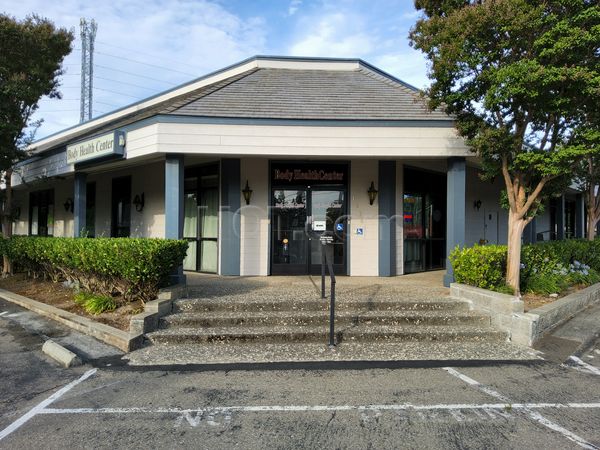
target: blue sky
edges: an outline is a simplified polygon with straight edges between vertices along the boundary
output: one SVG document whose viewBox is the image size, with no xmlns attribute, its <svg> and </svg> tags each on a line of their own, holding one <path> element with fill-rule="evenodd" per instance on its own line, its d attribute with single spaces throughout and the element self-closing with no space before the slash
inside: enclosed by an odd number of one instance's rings
<svg viewBox="0 0 600 450">
<path fill-rule="evenodd" d="M 408 45 L 408 31 L 417 19 L 412 0 L 161 0 L 95 1 L 85 0 L 0 0 L 0 11 L 21 19 L 33 12 L 48 18 L 59 25 L 75 31 L 74 51 L 65 60 L 66 72 L 62 79 L 63 100 L 43 99 L 36 118 L 43 118 L 44 122 L 36 137 L 43 137 L 79 122 L 79 95 L 81 46 L 79 38 L 79 18 L 96 19 L 98 26 L 96 42 L 94 87 L 94 117 L 147 97 L 256 54 L 304 56 L 359 57 L 405 81 L 420 88 L 427 86 L 426 65 L 423 56 Z"/>
</svg>

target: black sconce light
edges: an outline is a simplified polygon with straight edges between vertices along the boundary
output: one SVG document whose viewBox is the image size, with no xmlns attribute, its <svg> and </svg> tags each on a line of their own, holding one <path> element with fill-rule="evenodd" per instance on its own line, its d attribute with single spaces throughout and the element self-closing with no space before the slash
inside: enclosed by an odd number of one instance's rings
<svg viewBox="0 0 600 450">
<path fill-rule="evenodd" d="M 246 205 L 249 205 L 252 194 L 253 191 L 249 188 L 248 180 L 247 179 L 245 187 L 242 191 L 244 199 L 245 199 Z"/>
<path fill-rule="evenodd" d="M 140 193 L 142 194 L 137 194 L 134 198 L 133 203 L 137 212 L 141 212 L 143 210 L 145 203 L 145 197 L 144 193 Z"/>
<path fill-rule="evenodd" d="M 374 182 L 372 181 L 369 188 L 367 192 L 368 192 L 370 205 L 373 205 L 378 193 L 378 191 L 374 186 Z"/>
<path fill-rule="evenodd" d="M 476 200 L 475 202 L 474 200 L 473 207 L 478 211 L 479 211 L 481 207 L 482 203 L 481 200 Z"/>
<path fill-rule="evenodd" d="M 72 198 L 67 198 L 63 205 L 65 209 L 66 212 L 70 212 L 73 213 L 74 207 L 74 202 Z"/>
</svg>

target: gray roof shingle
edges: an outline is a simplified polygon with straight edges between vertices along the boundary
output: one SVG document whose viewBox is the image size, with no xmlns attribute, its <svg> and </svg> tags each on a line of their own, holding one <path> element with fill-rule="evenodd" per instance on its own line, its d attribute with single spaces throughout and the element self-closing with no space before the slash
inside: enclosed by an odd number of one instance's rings
<svg viewBox="0 0 600 450">
<path fill-rule="evenodd" d="M 210 117 L 271 119 L 348 120 L 452 120 L 442 110 L 429 111 L 424 98 L 416 91 L 396 81 L 361 68 L 353 71 L 284 69 L 262 68 L 250 72 L 246 76 L 215 90 L 197 92 L 189 98 L 165 109 L 161 113 Z"/>
</svg>

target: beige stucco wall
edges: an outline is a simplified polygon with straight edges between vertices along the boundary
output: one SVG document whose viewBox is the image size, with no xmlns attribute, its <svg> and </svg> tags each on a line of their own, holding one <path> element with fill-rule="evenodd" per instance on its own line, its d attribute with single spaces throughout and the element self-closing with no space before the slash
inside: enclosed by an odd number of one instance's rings
<svg viewBox="0 0 600 450">
<path fill-rule="evenodd" d="M 350 255 L 349 274 L 355 276 L 378 276 L 379 271 L 378 262 L 378 241 L 379 237 L 378 222 L 378 205 L 377 200 L 370 206 L 367 192 L 372 180 L 377 188 L 379 183 L 378 176 L 378 160 L 351 160 L 350 189 L 350 221 L 349 225 L 350 241 Z M 364 234 L 361 236 L 356 234 L 356 228 L 363 228 Z"/>
<path fill-rule="evenodd" d="M 240 274 L 244 276 L 255 275 L 268 275 L 269 267 L 269 260 L 268 255 L 270 246 L 269 227 L 269 199 L 268 182 L 269 178 L 268 167 L 268 159 L 241 158 L 241 177 L 240 184 L 243 190 L 247 181 L 253 192 L 249 206 L 247 206 L 241 192 L 240 245 Z"/>
<path fill-rule="evenodd" d="M 69 211 L 65 211 L 64 204 L 68 199 L 73 199 L 73 179 L 69 179 L 62 181 L 60 181 L 54 185 L 54 194 L 55 208 L 54 237 L 72 237 L 74 229 L 74 219 L 73 212 Z"/>
</svg>

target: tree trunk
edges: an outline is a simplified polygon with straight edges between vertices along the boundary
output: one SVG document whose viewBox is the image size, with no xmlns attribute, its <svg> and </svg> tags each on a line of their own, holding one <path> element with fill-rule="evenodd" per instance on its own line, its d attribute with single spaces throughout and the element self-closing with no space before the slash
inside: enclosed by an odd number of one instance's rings
<svg viewBox="0 0 600 450">
<path fill-rule="evenodd" d="M 595 212 L 593 207 L 588 206 L 587 211 L 587 239 L 591 241 L 595 240 L 596 234 L 596 227 L 598 220 L 595 216 Z"/>
<path fill-rule="evenodd" d="M 12 187 L 11 185 L 12 169 L 10 169 L 5 172 L 5 199 L 4 208 L 2 212 L 2 231 L 3 237 L 7 239 L 12 236 Z M 12 274 L 13 271 L 12 262 L 6 255 L 3 255 L 3 267 L 2 276 L 5 277 Z"/>
<path fill-rule="evenodd" d="M 523 231 L 527 223 L 527 219 L 518 218 L 518 216 L 509 208 L 508 233 L 508 243 L 507 266 L 507 271 L 506 275 L 507 285 L 511 287 L 514 291 L 515 295 L 520 296 L 520 271 L 521 257 L 522 237 Z"/>
</svg>

